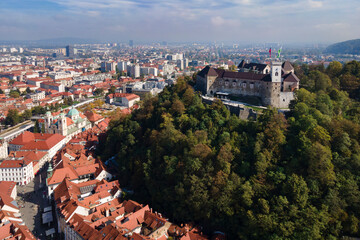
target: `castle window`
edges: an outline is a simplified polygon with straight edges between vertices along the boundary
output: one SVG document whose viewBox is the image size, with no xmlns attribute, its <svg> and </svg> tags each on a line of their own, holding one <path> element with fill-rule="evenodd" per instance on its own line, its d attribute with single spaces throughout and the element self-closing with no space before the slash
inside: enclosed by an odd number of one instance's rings
<svg viewBox="0 0 360 240">
<path fill-rule="evenodd" d="M 229 85 L 229 81 L 225 81 L 225 86 L 228 86 Z"/>
<path fill-rule="evenodd" d="M 236 85 L 236 81 L 233 81 L 233 87 L 237 86 Z"/>
<path fill-rule="evenodd" d="M 242 85 L 242 87 L 246 88 L 246 83 L 245 81 Z"/>
<path fill-rule="evenodd" d="M 285 99 L 283 99 L 283 102 L 285 102 Z"/>
<path fill-rule="evenodd" d="M 275 72 L 275 76 L 278 76 L 278 72 Z"/>
<path fill-rule="evenodd" d="M 254 88 L 254 84 L 252 82 L 250 85 L 250 89 L 253 89 Z"/>
</svg>

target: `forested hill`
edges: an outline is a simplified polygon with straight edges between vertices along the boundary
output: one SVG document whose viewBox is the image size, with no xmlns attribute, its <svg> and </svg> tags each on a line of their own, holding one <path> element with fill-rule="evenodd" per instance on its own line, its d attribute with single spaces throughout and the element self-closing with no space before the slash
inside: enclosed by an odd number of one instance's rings
<svg viewBox="0 0 360 240">
<path fill-rule="evenodd" d="M 360 39 L 354 39 L 356 40 L 351 40 L 337 43 L 333 44 L 326 48 L 326 52 L 330 53 L 339 54 L 360 54 Z"/>
<path fill-rule="evenodd" d="M 111 122 L 107 139 L 100 147 L 103 160 L 116 154 L 120 166 L 119 175 L 122 186 L 129 186 L 134 189 L 138 201 L 149 204 L 171 220 L 178 223 L 193 221 L 204 226 L 204 230 L 210 233 L 217 230 L 225 232 L 229 239 L 337 239 L 343 236 L 360 237 L 359 229 L 360 209 L 360 146 L 359 142 L 360 130 L 360 104 L 348 97 L 348 92 L 340 90 L 345 86 L 338 79 L 345 79 L 342 75 L 350 76 L 359 87 L 359 77 L 360 63 L 352 62 L 345 66 L 332 63 L 327 70 L 322 67 L 296 66 L 296 74 L 305 79 L 305 84 L 297 93 L 297 100 L 291 106 L 290 116 L 286 119 L 274 109 L 267 110 L 257 122 L 243 121 L 230 114 L 220 101 L 210 106 L 202 104 L 201 99 L 185 81 L 180 79 L 176 85 L 166 89 L 158 96 L 145 100 L 142 107 L 129 116 L 123 116 Z"/>
</svg>

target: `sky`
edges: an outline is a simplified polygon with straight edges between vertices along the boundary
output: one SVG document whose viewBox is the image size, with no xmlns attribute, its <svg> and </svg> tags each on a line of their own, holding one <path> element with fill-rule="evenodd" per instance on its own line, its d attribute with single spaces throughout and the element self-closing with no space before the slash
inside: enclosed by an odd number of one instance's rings
<svg viewBox="0 0 360 240">
<path fill-rule="evenodd" d="M 258 43 L 269 42 L 292 43 L 329 43 L 360 38 L 360 0 L 355 0 L 0 0 L 0 40 L 33 40 L 72 37 L 114 42 L 125 42 L 131 39 L 140 42 L 162 41 L 175 42 L 232 41 L 242 43 Z"/>
</svg>

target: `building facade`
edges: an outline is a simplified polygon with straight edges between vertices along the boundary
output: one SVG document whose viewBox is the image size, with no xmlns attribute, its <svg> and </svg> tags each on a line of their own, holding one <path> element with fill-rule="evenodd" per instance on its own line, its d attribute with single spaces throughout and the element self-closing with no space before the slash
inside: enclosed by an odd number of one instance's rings
<svg viewBox="0 0 360 240">
<path fill-rule="evenodd" d="M 54 134 L 56 133 L 66 137 L 66 143 L 74 136 L 79 133 L 91 128 L 91 123 L 84 115 L 79 113 L 75 108 L 69 110 L 66 114 L 62 112 L 56 115 L 49 112 L 47 112 L 44 120 L 44 124 L 45 132 L 48 133 Z"/>
<path fill-rule="evenodd" d="M 260 64 L 239 65 L 239 71 L 237 72 L 229 71 L 221 69 L 216 69 L 209 66 L 206 67 L 197 75 L 196 84 L 197 89 L 201 91 L 204 95 L 211 96 L 216 96 L 218 93 L 237 96 L 249 96 L 259 98 L 264 106 L 272 106 L 278 108 L 288 108 L 290 101 L 294 99 L 294 91 L 299 88 L 299 80 L 294 73 L 294 70 L 290 63 L 272 62 L 271 66 Z"/>
</svg>

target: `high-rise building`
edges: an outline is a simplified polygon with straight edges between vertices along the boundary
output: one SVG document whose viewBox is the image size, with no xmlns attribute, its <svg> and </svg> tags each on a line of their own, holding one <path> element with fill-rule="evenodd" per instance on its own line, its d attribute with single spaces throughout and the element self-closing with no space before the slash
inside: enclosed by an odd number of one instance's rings
<svg viewBox="0 0 360 240">
<path fill-rule="evenodd" d="M 140 76 L 140 66 L 137 64 L 131 64 L 133 65 L 128 65 L 128 72 L 131 77 L 135 78 L 139 78 Z"/>
<path fill-rule="evenodd" d="M 127 69 L 127 65 L 129 64 L 125 61 L 122 61 L 118 63 L 117 67 L 119 71 L 126 71 Z"/>
<path fill-rule="evenodd" d="M 106 72 L 107 71 L 107 67 L 106 62 L 101 62 L 101 72 Z"/>
<path fill-rule="evenodd" d="M 189 64 L 189 62 L 188 58 L 185 58 L 184 61 L 184 68 L 188 68 Z"/>
<path fill-rule="evenodd" d="M 67 47 L 66 45 L 66 55 L 67 57 L 72 58 L 75 56 L 75 51 L 73 46 L 72 45 L 68 45 Z"/>
<path fill-rule="evenodd" d="M 177 59 L 177 67 L 181 70 L 185 69 L 184 68 L 184 61 L 179 59 L 178 61 Z"/>
<path fill-rule="evenodd" d="M 106 70 L 109 71 L 116 71 L 116 69 L 117 63 L 115 62 L 107 62 L 106 66 Z"/>
</svg>

